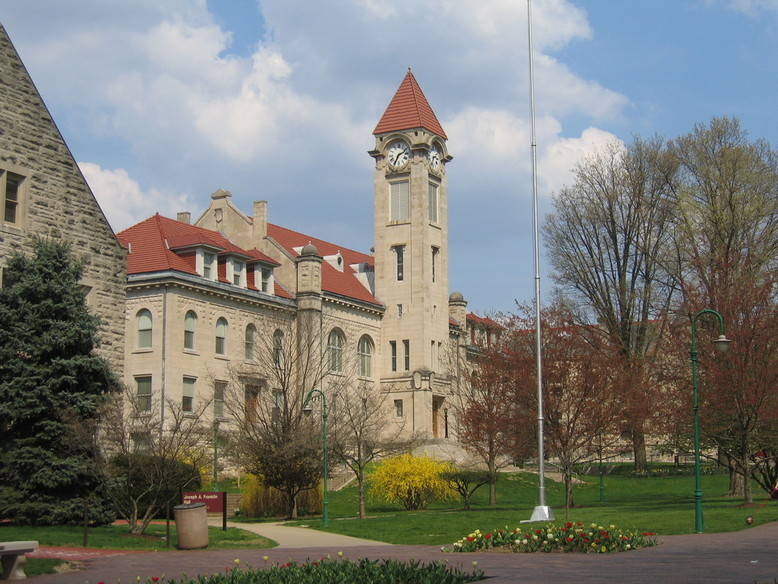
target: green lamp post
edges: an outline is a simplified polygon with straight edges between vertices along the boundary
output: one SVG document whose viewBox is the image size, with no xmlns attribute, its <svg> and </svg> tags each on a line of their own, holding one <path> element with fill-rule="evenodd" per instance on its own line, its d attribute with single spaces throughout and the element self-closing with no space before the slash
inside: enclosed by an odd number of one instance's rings
<svg viewBox="0 0 778 584">
<path fill-rule="evenodd" d="M 695 489 L 694 493 L 695 505 L 695 531 L 702 534 L 704 529 L 702 499 L 701 478 L 700 440 L 698 389 L 698 379 L 697 375 L 698 365 L 698 356 L 696 340 L 696 327 L 698 319 L 705 315 L 714 315 L 718 321 L 720 336 L 713 342 L 720 354 L 727 351 L 730 340 L 724 335 L 724 324 L 723 317 L 715 310 L 703 309 L 692 318 L 691 329 L 691 348 L 690 353 L 692 369 L 694 432 L 695 466 Z"/>
<path fill-rule="evenodd" d="M 326 396 L 320 389 L 313 389 L 308 392 L 304 404 L 303 411 L 309 414 L 312 410 L 309 404 L 312 397 L 315 393 L 319 394 L 322 402 L 322 407 L 321 411 L 322 423 L 323 453 L 323 523 L 324 527 L 328 527 L 329 523 L 328 508 L 328 458 L 327 435 L 327 413 Z"/>
</svg>

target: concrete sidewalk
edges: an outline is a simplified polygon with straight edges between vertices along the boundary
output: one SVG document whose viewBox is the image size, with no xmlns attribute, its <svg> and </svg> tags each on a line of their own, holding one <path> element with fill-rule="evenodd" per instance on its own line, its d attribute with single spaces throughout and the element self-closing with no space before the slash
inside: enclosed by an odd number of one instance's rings
<svg viewBox="0 0 778 584">
<path fill-rule="evenodd" d="M 253 523 L 234 523 L 228 522 L 227 526 L 246 530 L 274 541 L 278 544 L 277 548 L 309 548 L 332 547 L 343 548 L 361 546 L 386 546 L 390 544 L 319 531 L 308 528 L 287 525 L 283 522 Z M 220 518 L 209 517 L 209 525 L 213 527 L 220 527 L 224 524 Z"/>
</svg>

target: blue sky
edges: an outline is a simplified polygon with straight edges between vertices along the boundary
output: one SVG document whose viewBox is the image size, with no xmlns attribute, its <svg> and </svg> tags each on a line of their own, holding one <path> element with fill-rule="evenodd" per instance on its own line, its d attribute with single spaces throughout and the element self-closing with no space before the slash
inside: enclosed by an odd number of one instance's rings
<svg viewBox="0 0 778 584">
<path fill-rule="evenodd" d="M 526 20 L 526 0 L 235 0 L 0 0 L 0 17 L 115 230 L 119 231 L 157 212 L 170 216 L 185 209 L 197 216 L 207 205 L 209 194 L 220 187 L 231 191 L 237 206 L 250 213 L 252 200 L 267 199 L 272 222 L 366 252 L 372 244 L 373 129 L 410 66 L 448 135 L 453 160 L 449 165 L 450 287 L 463 293 L 471 310 L 480 314 L 513 309 L 515 299 L 528 302 L 534 294 Z M 542 215 L 550 209 L 550 196 L 570 180 L 570 170 L 581 157 L 611 140 L 629 141 L 634 134 L 675 137 L 716 116 L 738 116 L 751 137 L 778 143 L 778 123 L 774 112 L 778 87 L 778 0 L 532 0 L 536 82 L 539 189 Z M 545 295 L 553 286 L 549 266 L 543 264 L 541 286 Z"/>
</svg>

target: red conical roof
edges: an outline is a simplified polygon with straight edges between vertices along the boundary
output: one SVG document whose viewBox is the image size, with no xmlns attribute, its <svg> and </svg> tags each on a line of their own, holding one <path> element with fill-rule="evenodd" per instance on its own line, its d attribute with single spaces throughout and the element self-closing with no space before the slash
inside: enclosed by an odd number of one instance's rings
<svg viewBox="0 0 778 584">
<path fill-rule="evenodd" d="M 447 136 L 412 73 L 410 68 L 372 134 L 376 135 L 389 132 L 419 128 L 423 128 L 445 139 Z"/>
</svg>

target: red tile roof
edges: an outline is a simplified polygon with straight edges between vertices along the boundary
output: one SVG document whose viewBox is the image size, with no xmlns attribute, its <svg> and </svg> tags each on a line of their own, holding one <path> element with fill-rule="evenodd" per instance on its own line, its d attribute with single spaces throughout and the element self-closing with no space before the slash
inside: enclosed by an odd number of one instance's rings
<svg viewBox="0 0 778 584">
<path fill-rule="evenodd" d="M 423 128 L 445 139 L 447 136 L 410 69 L 409 69 L 398 89 L 375 129 L 373 135 L 416 128 Z"/>
<path fill-rule="evenodd" d="M 488 317 L 481 317 L 473 313 L 468 313 L 466 316 L 467 321 L 473 324 L 479 324 L 485 327 L 490 328 L 504 329 L 504 327 L 492 319 Z"/>
<path fill-rule="evenodd" d="M 220 233 L 164 217 L 158 214 L 117 234 L 117 238 L 128 250 L 128 275 L 157 272 L 171 270 L 196 275 L 193 253 L 173 251 L 204 244 L 216 250 L 220 256 L 231 254 L 241 256 L 250 263 L 259 262 L 275 266 L 279 263 L 256 249 L 245 250 L 235 245 Z M 324 260 L 322 270 L 322 291 L 380 306 L 382 305 L 357 278 L 357 271 L 350 266 L 357 264 L 369 264 L 371 271 L 375 262 L 372 256 L 272 224 L 268 224 L 268 234 L 292 256 L 296 257 L 303 246 L 311 242 L 322 256 L 334 256 L 339 252 L 344 262 L 342 272 Z M 276 282 L 276 296 L 291 297 L 280 282 Z M 218 276 L 220 281 L 227 283 L 225 269 L 220 261 Z M 256 289 L 253 278 L 248 277 L 249 288 Z"/>
<path fill-rule="evenodd" d="M 356 277 L 357 272 L 350 266 L 357 264 L 368 264 L 372 271 L 374 264 L 374 260 L 372 256 L 276 225 L 268 223 L 268 235 L 286 250 L 292 257 L 297 257 L 301 248 L 310 243 L 316 247 L 320 256 L 334 256 L 339 252 L 344 261 L 342 272 L 324 260 L 322 268 L 322 290 L 331 293 L 376 305 L 383 306 L 362 283 Z"/>
<path fill-rule="evenodd" d="M 214 249 L 221 255 L 231 254 L 241 256 L 250 263 L 259 262 L 274 266 L 281 265 L 273 259 L 257 250 L 245 250 L 235 245 L 220 233 L 184 223 L 157 214 L 119 233 L 117 237 L 123 246 L 128 249 L 127 262 L 127 274 L 132 275 L 171 270 L 194 275 L 198 275 L 195 268 L 193 253 L 177 253 L 173 250 L 201 245 Z M 276 294 L 287 298 L 291 296 L 279 286 L 276 286 Z M 219 277 L 221 281 L 226 281 L 220 265 Z"/>
</svg>

